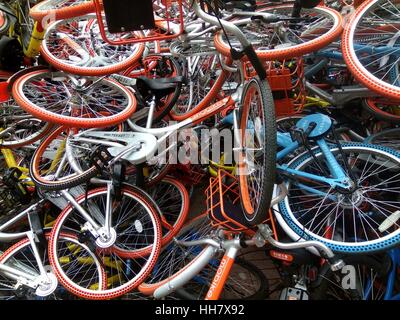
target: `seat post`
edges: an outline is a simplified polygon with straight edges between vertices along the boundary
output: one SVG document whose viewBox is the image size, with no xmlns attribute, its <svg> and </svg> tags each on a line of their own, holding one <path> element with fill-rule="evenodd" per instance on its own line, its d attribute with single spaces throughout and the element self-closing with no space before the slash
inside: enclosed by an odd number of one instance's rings
<svg viewBox="0 0 400 320">
<path fill-rule="evenodd" d="M 147 119 L 146 128 L 146 129 L 150 129 L 152 126 L 156 104 L 156 97 L 157 96 L 153 95 L 152 99 L 149 105 L 149 114 Z"/>
</svg>

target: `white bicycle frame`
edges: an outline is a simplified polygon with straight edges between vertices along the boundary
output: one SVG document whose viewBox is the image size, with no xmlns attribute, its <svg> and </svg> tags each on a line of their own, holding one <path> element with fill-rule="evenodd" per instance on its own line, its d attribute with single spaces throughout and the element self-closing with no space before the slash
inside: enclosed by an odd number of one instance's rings
<svg viewBox="0 0 400 320">
<path fill-rule="evenodd" d="M 37 290 L 37 294 L 42 289 L 40 288 L 57 287 L 58 282 L 53 273 L 48 272 L 47 268 L 44 265 L 35 240 L 35 233 L 31 230 L 25 232 L 11 233 L 5 233 L 4 230 L 18 222 L 28 218 L 30 226 L 31 224 L 31 220 L 30 216 L 44 200 L 41 200 L 36 203 L 25 210 L 2 225 L 0 227 L 0 241 L 11 241 L 24 238 L 28 238 L 30 247 L 32 248 L 33 255 L 38 267 L 40 274 L 34 275 L 31 273 L 25 272 L 21 269 L 0 263 L 0 273 L 9 278 L 17 281 L 17 287 L 24 286 Z"/>
</svg>

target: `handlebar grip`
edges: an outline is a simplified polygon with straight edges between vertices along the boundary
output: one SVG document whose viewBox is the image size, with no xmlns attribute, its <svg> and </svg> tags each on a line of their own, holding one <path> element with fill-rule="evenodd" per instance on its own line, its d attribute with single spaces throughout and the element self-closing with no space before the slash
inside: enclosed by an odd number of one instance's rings
<svg viewBox="0 0 400 320">
<path fill-rule="evenodd" d="M 247 46 L 246 46 L 243 51 L 246 55 L 253 66 L 258 75 L 261 80 L 265 80 L 267 78 L 267 74 L 263 64 L 262 62 L 257 55 L 257 54 L 252 45 L 251 44 Z"/>
</svg>

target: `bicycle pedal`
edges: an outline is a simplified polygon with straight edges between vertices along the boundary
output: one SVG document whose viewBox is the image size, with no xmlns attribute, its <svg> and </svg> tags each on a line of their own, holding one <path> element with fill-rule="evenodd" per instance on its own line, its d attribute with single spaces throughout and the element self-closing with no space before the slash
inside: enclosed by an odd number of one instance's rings
<svg viewBox="0 0 400 320">
<path fill-rule="evenodd" d="M 10 191 L 16 199 L 16 200 L 22 204 L 27 204 L 31 202 L 32 198 L 32 197 L 27 188 L 22 182 L 21 184 L 20 177 L 22 176 L 22 172 L 20 169 L 16 168 L 12 168 L 10 169 L 5 171 L 3 178 L 3 182 L 10 190 Z"/>
<path fill-rule="evenodd" d="M 112 159 L 113 158 L 105 146 L 100 146 L 94 150 L 91 156 L 89 161 L 90 165 L 94 165 L 99 172 L 103 171 L 104 167 L 107 167 L 109 163 Z"/>
</svg>

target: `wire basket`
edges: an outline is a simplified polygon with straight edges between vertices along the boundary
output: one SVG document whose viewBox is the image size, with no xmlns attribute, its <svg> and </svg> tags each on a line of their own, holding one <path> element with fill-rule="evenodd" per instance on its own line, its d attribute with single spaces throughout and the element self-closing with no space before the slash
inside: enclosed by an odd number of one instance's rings
<svg viewBox="0 0 400 320">
<path fill-rule="evenodd" d="M 240 201 L 239 185 L 239 181 L 237 177 L 223 170 L 219 170 L 216 178 L 210 178 L 209 185 L 205 192 L 207 201 L 207 212 L 213 226 L 216 227 L 221 227 L 227 230 L 235 232 L 244 232 L 250 234 L 254 234 L 254 231 L 248 225 L 245 220 Z M 271 213 L 271 210 L 268 214 L 266 211 L 266 218 L 264 223 L 270 223 L 274 224 Z"/>
<path fill-rule="evenodd" d="M 264 63 L 267 73 L 267 77 L 274 99 L 276 114 L 276 116 L 288 116 L 303 112 L 302 111 L 306 100 L 306 94 L 304 80 L 304 62 L 302 58 L 295 58 L 290 60 L 278 61 L 265 61 Z M 256 75 L 253 68 L 249 62 L 245 62 L 246 77 L 250 78 Z"/>
<path fill-rule="evenodd" d="M 167 40 L 175 38 L 182 34 L 184 30 L 184 19 L 183 0 L 143 0 L 139 1 L 125 0 L 93 0 L 101 35 L 104 41 L 112 45 L 122 45 L 143 42 Z M 136 36 L 138 31 L 143 33 L 142 37 Z"/>
</svg>

